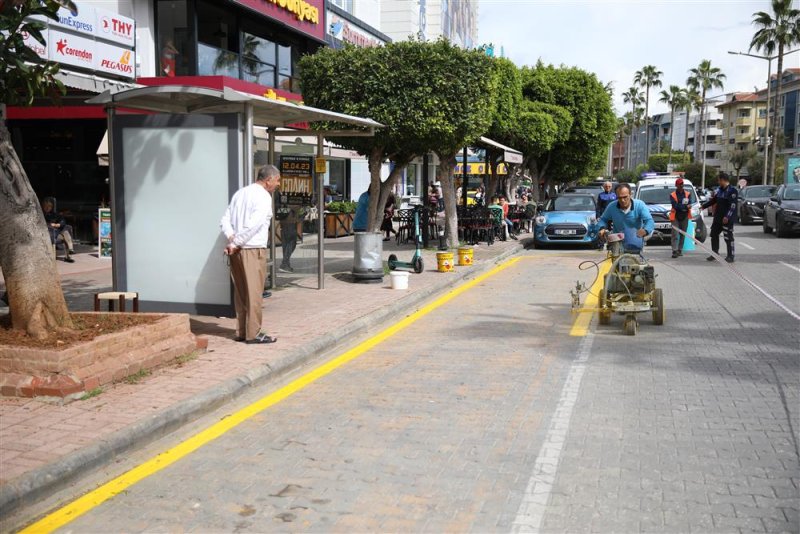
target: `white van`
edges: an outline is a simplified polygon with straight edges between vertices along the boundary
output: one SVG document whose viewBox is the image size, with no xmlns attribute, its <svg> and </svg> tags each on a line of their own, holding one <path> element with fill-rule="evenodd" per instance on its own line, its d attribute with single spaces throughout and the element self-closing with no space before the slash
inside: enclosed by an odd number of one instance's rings
<svg viewBox="0 0 800 534">
<path fill-rule="evenodd" d="M 669 219 L 669 214 L 671 210 L 670 194 L 676 190 L 675 181 L 681 176 L 669 175 L 642 179 L 636 184 L 634 198 L 643 201 L 648 207 L 654 220 L 656 230 L 668 240 L 671 238 L 671 223 Z M 700 242 L 704 242 L 707 236 L 707 229 L 701 212 L 700 203 L 695 188 L 689 180 L 684 179 L 684 189 L 689 191 L 691 204 L 690 215 L 695 224 L 695 236 Z"/>
</svg>

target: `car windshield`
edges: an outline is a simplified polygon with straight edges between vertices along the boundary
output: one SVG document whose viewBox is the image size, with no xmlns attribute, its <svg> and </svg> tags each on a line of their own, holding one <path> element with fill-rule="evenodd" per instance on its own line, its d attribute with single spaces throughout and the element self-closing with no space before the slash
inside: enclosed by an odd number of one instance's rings
<svg viewBox="0 0 800 534">
<path fill-rule="evenodd" d="M 593 198 L 590 196 L 580 195 L 562 196 L 549 200 L 545 208 L 546 211 L 595 211 L 595 204 Z"/>
<path fill-rule="evenodd" d="M 670 195 L 677 189 L 673 186 L 668 186 L 645 186 L 638 189 L 636 198 L 650 205 L 657 204 L 671 204 Z M 697 202 L 697 198 L 693 187 L 685 187 L 690 193 L 690 202 L 693 203 Z"/>
<path fill-rule="evenodd" d="M 774 186 L 752 186 L 746 188 L 744 198 L 764 198 L 769 197 L 773 194 L 776 189 Z"/>
<path fill-rule="evenodd" d="M 800 184 L 796 184 L 794 185 L 790 185 L 786 187 L 783 193 L 783 200 L 800 200 Z"/>
</svg>

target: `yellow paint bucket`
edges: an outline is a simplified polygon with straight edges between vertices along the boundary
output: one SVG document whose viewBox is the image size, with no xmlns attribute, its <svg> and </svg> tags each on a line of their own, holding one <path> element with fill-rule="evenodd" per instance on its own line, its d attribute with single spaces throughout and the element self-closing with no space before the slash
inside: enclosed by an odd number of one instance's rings
<svg viewBox="0 0 800 534">
<path fill-rule="evenodd" d="M 469 266 L 473 264 L 473 248 L 469 247 L 458 247 L 458 266 Z"/>
<path fill-rule="evenodd" d="M 454 269 L 454 254 L 451 252 L 437 252 L 438 272 L 452 272 Z"/>
</svg>

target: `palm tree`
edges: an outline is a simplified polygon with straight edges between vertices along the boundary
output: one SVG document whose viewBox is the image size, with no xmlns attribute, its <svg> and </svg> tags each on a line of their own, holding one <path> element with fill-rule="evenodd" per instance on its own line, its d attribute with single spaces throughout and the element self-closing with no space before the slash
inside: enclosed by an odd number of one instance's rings
<svg viewBox="0 0 800 534">
<path fill-rule="evenodd" d="M 630 117 L 630 122 L 631 126 L 638 126 L 637 113 L 642 100 L 642 94 L 637 86 L 633 86 L 627 91 L 622 93 L 624 103 L 633 105 Z M 632 128 L 630 131 L 628 146 L 628 154 L 626 158 L 626 166 L 629 166 L 631 157 L 631 141 L 633 130 Z"/>
<path fill-rule="evenodd" d="M 701 98 L 696 86 L 690 84 L 683 90 L 684 94 L 683 108 L 686 112 L 686 119 L 684 145 L 683 144 L 684 155 L 689 153 L 688 152 L 689 121 L 692 110 L 700 111 L 701 107 Z M 695 132 L 695 148 L 698 148 L 697 132 Z M 681 160 L 685 163 L 685 157 Z"/>
<path fill-rule="evenodd" d="M 671 165 L 672 159 L 674 132 L 675 129 L 674 124 L 675 110 L 683 107 L 684 105 L 683 101 L 685 97 L 683 89 L 676 85 L 670 85 L 668 91 L 664 90 L 660 91 L 660 95 L 659 102 L 667 104 L 670 108 L 670 131 L 669 156 L 668 165 Z"/>
<path fill-rule="evenodd" d="M 750 43 L 750 50 L 756 49 L 765 53 L 768 57 L 772 57 L 777 49 L 777 89 L 775 93 L 776 102 L 779 102 L 782 85 L 784 52 L 800 42 L 800 10 L 792 7 L 793 0 L 771 0 L 774 16 L 765 12 L 757 12 L 753 14 L 753 24 L 758 28 Z M 774 183 L 774 172 L 778 148 L 776 130 L 777 116 L 771 122 L 771 135 L 774 143 L 771 158 L 771 168 L 768 179 L 769 184 Z M 767 106 L 769 115 L 770 104 L 768 101 Z"/>
<path fill-rule="evenodd" d="M 686 83 L 691 86 L 695 86 L 700 90 L 701 94 L 700 125 L 700 134 L 702 135 L 705 129 L 704 116 L 707 91 L 714 88 L 722 89 L 724 85 L 725 76 L 718 67 L 711 67 L 711 60 L 702 60 L 698 67 L 690 69 L 690 75 Z M 702 157 L 704 164 L 706 159 L 705 148 L 705 144 L 702 145 Z M 697 131 L 695 145 L 696 147 L 699 139 L 703 139 L 703 137 L 697 138 Z M 705 188 L 704 176 L 700 186 Z"/>
<path fill-rule="evenodd" d="M 634 78 L 634 82 L 645 88 L 645 115 L 646 137 L 646 158 L 650 156 L 650 139 L 649 124 L 650 120 L 649 113 L 649 91 L 651 87 L 661 87 L 662 85 L 660 78 L 664 73 L 658 70 L 654 65 L 646 65 L 641 70 L 636 72 Z"/>
</svg>

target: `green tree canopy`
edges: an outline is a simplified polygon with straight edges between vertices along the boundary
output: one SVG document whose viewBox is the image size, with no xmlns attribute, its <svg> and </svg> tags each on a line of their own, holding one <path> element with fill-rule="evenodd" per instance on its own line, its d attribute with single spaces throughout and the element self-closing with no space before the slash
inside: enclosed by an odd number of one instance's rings
<svg viewBox="0 0 800 534">
<path fill-rule="evenodd" d="M 609 145 L 613 140 L 617 123 L 610 96 L 605 87 L 593 74 L 574 67 L 557 67 L 539 62 L 534 68 L 523 68 L 523 95 L 526 100 L 555 107 L 534 109 L 550 111 L 553 117 L 560 117 L 556 122 L 559 127 L 558 138 L 549 149 L 533 157 L 531 169 L 538 180 L 546 178 L 559 182 L 569 182 L 583 177 L 593 169 L 601 167 L 607 156 Z M 563 129 L 567 122 L 564 113 L 553 114 L 558 107 L 572 118 L 567 131 Z"/>
</svg>

